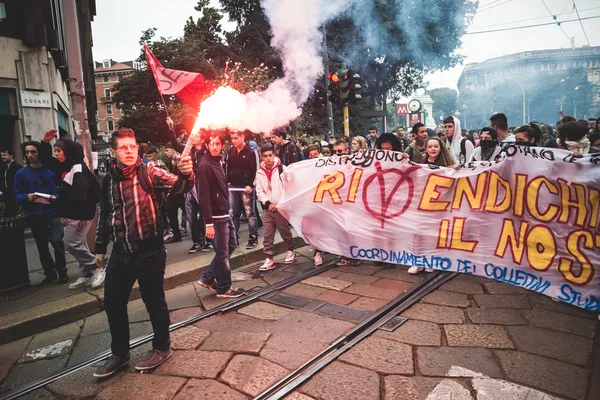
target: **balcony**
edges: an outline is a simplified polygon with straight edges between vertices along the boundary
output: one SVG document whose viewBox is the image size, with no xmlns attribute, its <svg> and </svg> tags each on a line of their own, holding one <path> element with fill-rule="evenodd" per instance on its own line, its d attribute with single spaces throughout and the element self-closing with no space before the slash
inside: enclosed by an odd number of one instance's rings
<svg viewBox="0 0 600 400">
<path fill-rule="evenodd" d="M 100 100 L 101 103 L 112 103 L 113 101 L 113 97 L 111 96 L 107 96 L 109 97 L 101 97 Z"/>
</svg>

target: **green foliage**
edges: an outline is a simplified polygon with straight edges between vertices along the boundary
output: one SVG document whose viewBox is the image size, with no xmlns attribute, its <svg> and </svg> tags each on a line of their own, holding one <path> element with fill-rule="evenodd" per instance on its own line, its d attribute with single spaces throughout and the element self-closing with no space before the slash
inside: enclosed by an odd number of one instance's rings
<svg viewBox="0 0 600 400">
<path fill-rule="evenodd" d="M 426 93 L 431 96 L 432 100 L 434 101 L 433 108 L 433 116 L 436 122 L 439 122 L 440 116 L 445 118 L 450 115 L 454 115 L 458 109 L 457 106 L 458 93 L 455 89 L 447 88 L 437 88 L 426 91 Z"/>
<path fill-rule="evenodd" d="M 330 70 L 337 70 L 343 60 L 361 75 L 362 100 L 350 106 L 351 134 L 364 134 L 374 121 L 362 115 L 365 111 L 381 109 L 384 95 L 392 101 L 411 93 L 422 84 L 424 74 L 432 70 L 450 68 L 462 60 L 455 50 L 461 46 L 460 38 L 473 15 L 476 5 L 475 0 L 433 0 L 424 7 L 410 0 L 373 0 L 374 8 L 365 14 L 358 2 L 345 13 L 326 25 Z M 184 27 L 184 36 L 175 39 L 155 38 L 156 28 L 150 28 L 142 33 L 140 44 L 147 44 L 161 63 L 168 68 L 198 72 L 217 84 L 226 82 L 242 92 L 263 88 L 283 74 L 280 58 L 270 44 L 270 26 L 264 14 L 259 0 L 219 0 L 223 10 L 209 6 L 210 0 L 199 0 L 195 9 L 203 14 L 197 20 L 189 18 Z M 161 142 L 167 129 L 164 121 L 166 114 L 150 71 L 137 71 L 116 86 L 116 100 L 125 113 L 120 126 L 134 129 L 142 141 Z M 287 133 L 297 137 L 322 136 L 328 129 L 325 98 L 324 77 L 316 83 L 315 92 L 303 107 L 301 116 L 286 126 Z M 190 131 L 197 112 L 173 97 L 165 100 L 176 124 L 182 124 Z M 336 136 L 341 137 L 343 133 L 341 106 L 334 106 L 334 121 Z M 235 30 L 225 33 L 220 23 L 225 14 L 237 24 Z M 231 60 L 229 74 L 224 76 L 227 60 Z M 364 21 L 365 15 L 373 16 L 374 21 Z M 145 55 L 140 51 L 139 61 L 145 62 Z M 389 121 L 395 120 L 391 111 Z"/>
</svg>

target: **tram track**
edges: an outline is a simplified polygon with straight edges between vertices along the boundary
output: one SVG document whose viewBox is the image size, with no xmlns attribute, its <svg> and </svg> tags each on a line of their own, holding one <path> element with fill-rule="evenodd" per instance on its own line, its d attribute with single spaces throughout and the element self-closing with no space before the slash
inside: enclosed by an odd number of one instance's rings
<svg viewBox="0 0 600 400">
<path fill-rule="evenodd" d="M 326 263 L 322 266 L 290 277 L 261 289 L 259 289 L 232 301 L 189 317 L 183 320 L 170 325 L 169 330 L 171 332 L 215 315 L 236 309 L 246 305 L 311 277 L 325 272 L 335 265 L 335 260 Z M 90 366 L 95 363 L 108 359 L 111 354 L 110 348 L 85 361 L 73 366 L 69 367 L 49 376 L 35 380 L 17 388 L 11 390 L 0 395 L 0 400 L 12 400 L 32 392 L 64 377 Z M 149 334 L 130 340 L 130 350 L 149 342 L 153 339 L 154 334 Z"/>
<path fill-rule="evenodd" d="M 456 273 L 438 272 L 414 286 L 405 293 L 378 310 L 348 332 L 336 340 L 327 348 L 254 398 L 254 400 L 275 400 L 284 398 L 344 353 L 398 315 L 419 301 L 425 296 L 455 277 Z"/>
</svg>

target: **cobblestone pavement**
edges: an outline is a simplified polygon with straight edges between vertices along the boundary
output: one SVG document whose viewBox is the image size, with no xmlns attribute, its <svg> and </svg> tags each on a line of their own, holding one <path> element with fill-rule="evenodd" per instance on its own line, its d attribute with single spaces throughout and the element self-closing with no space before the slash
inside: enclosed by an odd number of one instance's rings
<svg viewBox="0 0 600 400">
<path fill-rule="evenodd" d="M 403 313 L 407 321 L 393 332 L 378 331 L 341 356 L 286 398 L 295 400 L 374 399 L 479 399 L 483 400 L 526 399 L 589 399 L 598 330 L 597 315 L 513 286 L 473 276 L 459 275 Z M 423 278 L 408 275 L 404 266 L 378 266 L 364 262 L 361 266 L 335 268 L 287 288 L 281 293 L 266 300 L 253 303 L 238 310 L 210 317 L 172 333 L 173 356 L 151 374 L 136 374 L 132 365 L 111 379 L 97 382 L 92 376 L 93 367 L 86 368 L 30 394 L 26 399 L 244 399 L 253 397 L 297 368 L 355 326 L 357 321 L 407 290 Z M 110 339 L 105 314 L 98 314 L 82 321 L 0 347 L 0 392 L 80 362 L 108 348 Z M 194 283 L 169 291 L 167 298 L 173 323 L 224 302 Z M 311 251 L 304 247 L 297 262 L 259 279 L 253 279 L 249 272 L 235 272 L 236 284 L 248 288 L 270 284 L 312 267 Z M 130 303 L 132 338 L 149 332 L 151 328 L 141 300 Z M 151 347 L 147 344 L 132 351 L 133 360 L 139 359 Z"/>
</svg>

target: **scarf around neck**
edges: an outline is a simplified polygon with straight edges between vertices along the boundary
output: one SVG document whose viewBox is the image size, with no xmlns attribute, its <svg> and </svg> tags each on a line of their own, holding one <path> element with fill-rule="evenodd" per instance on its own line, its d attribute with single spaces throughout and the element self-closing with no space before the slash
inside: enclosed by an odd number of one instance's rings
<svg viewBox="0 0 600 400">
<path fill-rule="evenodd" d="M 126 167 L 126 166 L 119 166 L 116 160 L 112 160 L 110 164 L 110 172 L 113 178 L 119 181 L 127 179 L 131 179 L 136 172 L 138 166 L 139 166 L 143 163 L 142 159 L 138 157 L 135 163 L 131 166 Z"/>
<path fill-rule="evenodd" d="M 578 141 L 565 141 L 568 150 L 572 152 L 578 152 L 581 154 L 588 154 L 589 152 L 590 146 L 590 142 L 588 138 L 584 138 Z"/>
</svg>

